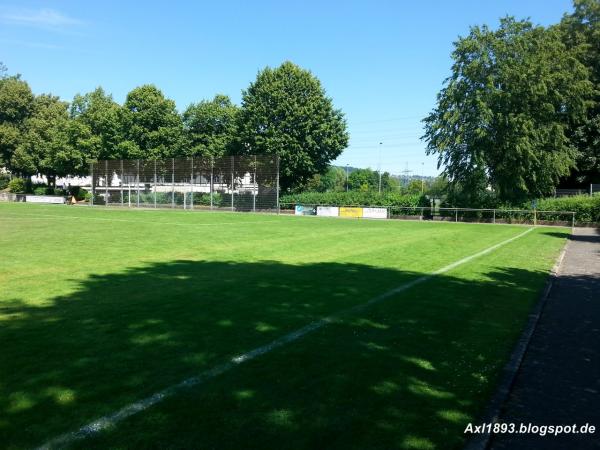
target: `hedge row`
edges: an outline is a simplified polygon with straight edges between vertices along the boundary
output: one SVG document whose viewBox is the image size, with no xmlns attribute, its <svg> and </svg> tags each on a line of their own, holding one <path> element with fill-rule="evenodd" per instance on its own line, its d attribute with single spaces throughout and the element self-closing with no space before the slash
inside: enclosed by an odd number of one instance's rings
<svg viewBox="0 0 600 450">
<path fill-rule="evenodd" d="M 315 205 L 346 206 L 365 206 L 426 207 L 430 206 L 429 201 L 421 195 L 403 195 L 399 193 L 380 193 L 351 191 L 349 192 L 307 192 L 295 194 L 283 195 L 280 199 L 282 206 L 286 207 L 294 204 Z M 585 195 L 577 196 L 541 199 L 537 203 L 537 209 L 545 211 L 557 211 L 555 216 L 546 212 L 542 218 L 546 220 L 569 221 L 568 217 L 558 211 L 576 212 L 575 220 L 579 223 L 600 223 L 600 194 L 592 197 Z M 532 209 L 529 203 L 525 205 L 511 206 L 505 205 L 496 209 Z"/>
<path fill-rule="evenodd" d="M 552 211 L 570 211 L 576 213 L 575 218 L 578 223 L 600 223 L 600 195 L 591 196 L 585 195 L 577 196 L 540 199 L 537 204 L 537 210 Z M 559 215 L 556 216 L 558 220 Z"/>
<path fill-rule="evenodd" d="M 295 194 L 283 195 L 280 199 L 281 206 L 288 206 L 293 204 L 316 205 L 341 206 L 389 206 L 406 207 L 429 206 L 429 202 L 425 197 L 418 194 L 403 194 L 390 192 L 386 193 L 368 192 L 351 191 L 347 192 L 307 192 Z"/>
</svg>

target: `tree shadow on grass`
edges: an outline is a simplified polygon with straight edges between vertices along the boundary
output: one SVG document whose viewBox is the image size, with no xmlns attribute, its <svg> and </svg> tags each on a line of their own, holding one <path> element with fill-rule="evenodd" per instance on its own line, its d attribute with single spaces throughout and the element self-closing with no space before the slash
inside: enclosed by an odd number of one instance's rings
<svg viewBox="0 0 600 450">
<path fill-rule="evenodd" d="M 77 444 L 82 447 L 163 448 L 410 448 L 451 447 L 461 445 L 464 424 L 479 413 L 546 278 L 546 273 L 517 269 L 499 269 L 472 280 L 441 275 L 250 362 L 132 418 L 110 432 Z M 2 304 L 0 383 L 0 440 L 7 448 L 25 448 L 40 444 L 55 435 L 74 430 L 92 420 L 275 339 L 320 318 L 361 303 L 424 274 L 349 264 L 328 263 L 289 265 L 268 261 L 249 263 L 189 261 L 173 261 L 89 278 L 71 295 L 54 299 L 50 306 L 34 307 L 19 299 Z"/>
</svg>

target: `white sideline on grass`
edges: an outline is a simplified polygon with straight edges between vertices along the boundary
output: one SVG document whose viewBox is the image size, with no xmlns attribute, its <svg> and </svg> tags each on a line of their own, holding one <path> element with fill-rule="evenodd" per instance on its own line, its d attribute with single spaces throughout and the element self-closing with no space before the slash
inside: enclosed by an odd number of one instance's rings
<svg viewBox="0 0 600 450">
<path fill-rule="evenodd" d="M 235 357 L 228 361 L 153 394 L 126 406 L 111 414 L 101 417 L 74 431 L 53 438 L 38 448 L 38 450 L 45 450 L 62 447 L 75 441 L 80 440 L 112 427 L 135 414 L 145 410 L 185 389 L 191 388 L 230 370 L 241 364 L 301 338 L 306 335 L 340 319 L 346 315 L 360 311 L 372 305 L 411 288 L 432 278 L 437 275 L 447 272 L 476 258 L 483 256 L 531 232 L 535 228 L 530 228 L 526 231 L 485 249 L 397 287 L 391 290 L 372 298 L 368 301 L 313 322 L 303 327 L 261 346 Z"/>
<path fill-rule="evenodd" d="M 169 222 L 155 221 L 141 222 L 138 220 L 134 220 L 114 218 L 95 217 L 83 216 L 74 216 L 42 214 L 13 214 L 10 213 L 1 215 L 1 218 L 10 218 L 19 219 L 24 217 L 36 219 L 45 219 L 49 218 L 58 219 L 75 219 L 92 220 L 116 222 L 122 222 L 140 224 L 167 225 L 201 226 L 228 225 L 238 225 L 242 222 L 213 222 L 203 223 Z M 275 220 L 257 220 L 253 221 L 245 222 L 244 225 L 259 223 L 267 223 L 278 222 Z"/>
</svg>

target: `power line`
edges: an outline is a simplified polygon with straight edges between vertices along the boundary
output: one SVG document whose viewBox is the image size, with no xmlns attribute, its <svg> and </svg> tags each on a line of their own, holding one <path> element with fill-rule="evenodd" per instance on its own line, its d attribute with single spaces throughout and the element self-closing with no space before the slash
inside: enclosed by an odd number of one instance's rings
<svg viewBox="0 0 600 450">
<path fill-rule="evenodd" d="M 423 119 L 426 115 L 425 113 L 424 115 L 410 116 L 398 117 L 396 118 L 382 119 L 366 121 L 359 121 L 357 122 L 349 121 L 350 124 L 364 124 L 375 123 L 390 122 L 402 120 L 419 119 Z"/>
</svg>

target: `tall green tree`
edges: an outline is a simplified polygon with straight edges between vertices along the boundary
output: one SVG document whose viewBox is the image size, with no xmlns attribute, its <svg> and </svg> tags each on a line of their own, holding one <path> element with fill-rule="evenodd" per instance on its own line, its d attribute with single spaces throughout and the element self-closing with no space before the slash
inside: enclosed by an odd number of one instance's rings
<svg viewBox="0 0 600 450">
<path fill-rule="evenodd" d="M 184 154 L 184 140 L 182 120 L 176 109 L 174 101 L 167 99 L 159 89 L 152 85 L 144 85 L 134 89 L 128 94 L 123 107 L 120 120 L 124 139 L 119 144 L 119 151 L 123 157 L 134 159 L 136 158 L 145 159 L 164 158 L 180 156 Z"/>
<path fill-rule="evenodd" d="M 211 100 L 204 100 L 189 106 L 183 113 L 183 122 L 188 146 L 186 153 L 193 155 L 198 155 L 219 157 L 224 155 L 233 153 L 237 138 L 237 116 L 240 108 L 233 104 L 228 96 L 219 94 Z"/>
<path fill-rule="evenodd" d="M 305 186 L 301 186 L 304 190 L 316 192 L 337 192 L 344 191 L 346 178 L 345 170 L 342 167 L 330 166 L 324 174 L 316 174 L 309 180 Z"/>
<path fill-rule="evenodd" d="M 46 176 L 50 185 L 55 185 L 56 176 L 71 175 L 85 173 L 87 167 L 85 155 L 71 144 L 69 137 L 69 125 L 68 104 L 57 97 L 45 94 L 35 97 L 32 113 L 25 121 L 25 131 L 20 142 L 13 155 L 12 160 L 13 167 L 22 174 L 27 175 L 41 174 Z"/>
<path fill-rule="evenodd" d="M 116 103 L 111 96 L 106 94 L 100 87 L 89 93 L 75 96 L 70 106 L 70 117 L 72 121 L 69 128 L 71 142 L 90 158 L 97 159 L 111 159 L 128 156 L 121 153 L 119 146 L 123 133 L 121 122 L 122 115 L 121 106 Z"/>
<path fill-rule="evenodd" d="M 14 169 L 11 161 L 14 153 L 21 141 L 24 132 L 25 122 L 33 110 L 34 96 L 28 84 L 17 76 L 7 76 L 5 66 L 0 63 L 0 166 L 6 167 L 10 170 Z"/>
<path fill-rule="evenodd" d="M 600 2 L 596 0 L 574 0 L 574 13 L 564 16 L 557 28 L 561 34 L 567 47 L 589 71 L 590 79 L 594 86 L 594 93 L 593 100 L 590 104 L 586 115 L 580 121 L 575 121 L 570 125 L 568 133 L 572 142 L 578 150 L 577 164 L 564 184 L 571 187 L 577 184 L 600 183 Z"/>
<path fill-rule="evenodd" d="M 334 107 L 331 99 L 326 94 L 319 80 L 309 72 L 290 62 L 285 62 L 276 69 L 267 67 L 258 74 L 256 79 L 242 95 L 242 106 L 239 116 L 239 125 L 241 146 L 240 151 L 247 154 L 277 154 L 280 158 L 280 185 L 284 190 L 303 184 L 316 173 L 325 173 L 330 162 L 339 156 L 348 143 L 348 135 L 344 118 L 342 112 Z"/>
<path fill-rule="evenodd" d="M 428 154 L 438 154 L 438 162 L 451 183 L 460 184 L 465 192 L 477 193 L 491 186 L 503 200 L 518 200 L 550 194 L 562 176 L 567 175 L 574 166 L 577 153 L 566 133 L 569 124 L 584 116 L 592 89 L 587 70 L 565 46 L 558 31 L 550 30 L 508 17 L 501 20 L 499 28 L 493 31 L 486 26 L 472 28 L 469 35 L 457 41 L 452 55 L 454 62 L 451 75 L 438 95 L 436 107 L 424 121 Z"/>
<path fill-rule="evenodd" d="M 365 169 L 357 169 L 353 171 L 350 174 L 348 178 L 348 185 L 350 190 L 365 191 L 379 191 L 380 178 L 379 172 L 368 168 Z M 381 173 L 381 188 L 382 192 L 391 191 L 398 191 L 400 187 L 398 181 L 391 176 L 388 171 Z"/>
</svg>

